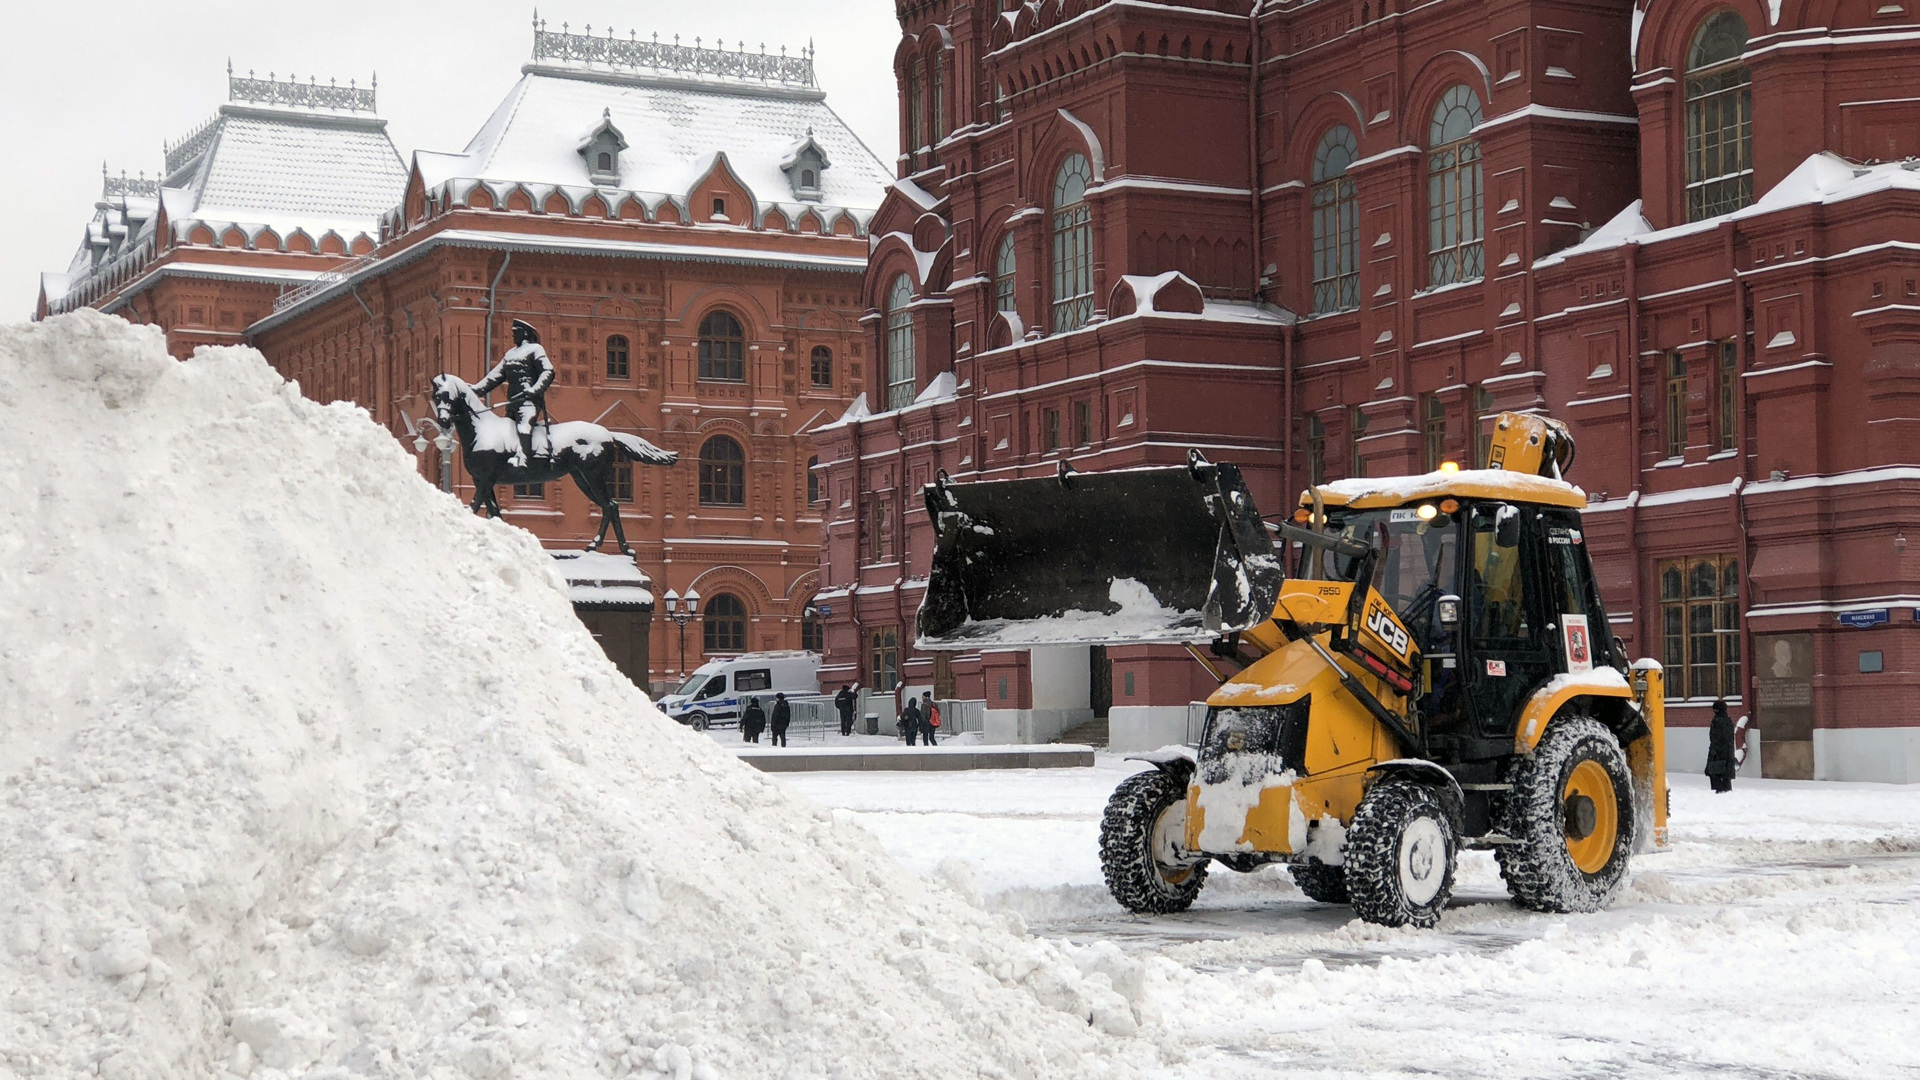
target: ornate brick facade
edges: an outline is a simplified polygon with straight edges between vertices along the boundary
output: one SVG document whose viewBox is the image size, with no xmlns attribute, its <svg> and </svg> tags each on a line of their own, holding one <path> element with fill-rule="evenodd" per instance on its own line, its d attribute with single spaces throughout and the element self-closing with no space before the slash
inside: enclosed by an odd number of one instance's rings
<svg viewBox="0 0 1920 1080">
<path fill-rule="evenodd" d="M 1675 761 L 1701 758 L 1706 702 L 1722 694 L 1756 717 L 1769 774 L 1920 780 L 1920 715 L 1893 702 L 1920 684 L 1920 567 L 1905 538 L 1920 535 L 1920 434 L 1912 430 L 1920 352 L 1920 174 L 1919 75 L 1899 60 L 1920 45 L 1920 13 L 1909 0 L 1878 2 L 1427 3 L 1084 0 L 973 3 L 900 2 L 903 142 L 898 181 L 878 214 L 864 305 L 878 388 L 897 357 L 896 391 L 818 435 L 831 500 L 825 559 L 830 681 L 876 676 L 894 634 L 903 683 L 943 682 L 1007 715 L 1002 729 L 1042 738 L 1103 704 L 1101 658 L 1003 654 L 940 660 L 911 652 L 911 629 L 932 541 L 917 489 L 942 468 L 959 480 L 1045 474 L 1064 456 L 1083 469 L 1182 461 L 1189 446 L 1241 464 L 1270 515 L 1314 477 L 1412 472 L 1476 457 L 1485 419 L 1503 408 L 1543 409 L 1572 424 L 1582 452 L 1573 476 L 1597 497 L 1588 518 L 1616 634 L 1672 667 Z M 1209 684 L 1191 661 L 1153 649 L 1112 651 L 1113 723 L 1161 733 Z"/>
</svg>

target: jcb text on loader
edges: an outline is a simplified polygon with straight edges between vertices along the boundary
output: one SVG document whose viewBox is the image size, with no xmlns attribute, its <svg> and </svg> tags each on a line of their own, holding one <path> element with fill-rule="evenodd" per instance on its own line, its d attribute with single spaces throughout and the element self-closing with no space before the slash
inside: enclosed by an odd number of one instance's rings
<svg viewBox="0 0 1920 1080">
<path fill-rule="evenodd" d="M 1560 478 L 1574 451 L 1564 426 L 1530 414 L 1504 413 L 1496 420 L 1489 469 L 1327 483 L 1304 492 L 1292 523 L 1266 526 L 1236 468 L 1191 457 L 1190 465 L 975 484 L 941 482 L 926 489 L 939 540 L 917 634 L 920 647 L 970 649 L 1098 642 L 1202 645 L 1242 666 L 1212 694 L 1197 753 L 1175 748 L 1143 756 L 1156 767 L 1123 781 L 1108 804 L 1101 835 L 1102 866 L 1112 895 L 1132 912 L 1168 913 L 1190 906 L 1214 861 L 1241 872 L 1279 861 L 1313 900 L 1351 904 L 1362 918 L 1379 924 L 1433 926 L 1448 900 L 1461 847 L 1492 848 L 1512 897 L 1530 909 L 1565 912 L 1599 910 L 1615 897 L 1632 852 L 1666 844 L 1663 673 L 1653 660 L 1630 662 L 1609 630 L 1582 529 L 1583 493 Z"/>
</svg>

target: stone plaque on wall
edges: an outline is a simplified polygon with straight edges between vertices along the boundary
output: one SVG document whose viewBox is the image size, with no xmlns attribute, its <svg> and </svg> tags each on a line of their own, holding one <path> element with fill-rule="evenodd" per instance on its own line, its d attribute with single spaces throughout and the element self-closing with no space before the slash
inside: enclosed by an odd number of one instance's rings
<svg viewBox="0 0 1920 1080">
<path fill-rule="evenodd" d="M 1754 637 L 1755 692 L 1757 700 L 1754 721 L 1760 732 L 1763 776 L 1770 778 L 1813 779 L 1813 655 L 1811 633 L 1768 634 Z"/>
</svg>

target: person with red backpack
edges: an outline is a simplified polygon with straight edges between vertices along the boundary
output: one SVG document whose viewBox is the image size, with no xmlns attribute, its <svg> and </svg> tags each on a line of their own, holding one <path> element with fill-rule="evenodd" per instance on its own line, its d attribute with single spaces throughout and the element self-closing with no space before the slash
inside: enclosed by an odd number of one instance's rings
<svg viewBox="0 0 1920 1080">
<path fill-rule="evenodd" d="M 929 691 L 923 693 L 923 707 L 921 711 L 922 721 L 922 732 L 925 744 L 930 747 L 936 745 L 935 740 L 936 731 L 941 725 L 941 717 L 940 712 Z"/>
</svg>

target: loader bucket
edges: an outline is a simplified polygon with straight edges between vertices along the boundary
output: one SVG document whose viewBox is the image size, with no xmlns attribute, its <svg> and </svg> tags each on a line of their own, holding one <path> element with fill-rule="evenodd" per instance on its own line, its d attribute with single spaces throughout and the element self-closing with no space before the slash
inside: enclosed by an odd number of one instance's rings
<svg viewBox="0 0 1920 1080">
<path fill-rule="evenodd" d="M 930 580 L 918 617 L 916 646 L 931 649 L 1025 648 L 1040 645 L 1204 642 L 1260 623 L 1272 615 L 1282 570 L 1271 538 L 1235 465 L 1207 463 L 1196 454 L 1189 466 L 1062 474 L 1058 477 L 956 484 L 943 477 L 924 492 L 937 535 Z"/>
</svg>

